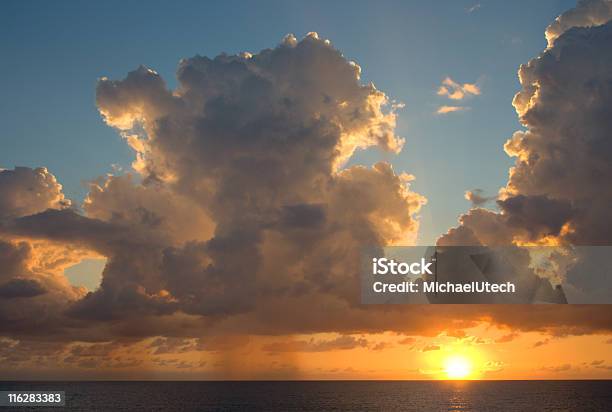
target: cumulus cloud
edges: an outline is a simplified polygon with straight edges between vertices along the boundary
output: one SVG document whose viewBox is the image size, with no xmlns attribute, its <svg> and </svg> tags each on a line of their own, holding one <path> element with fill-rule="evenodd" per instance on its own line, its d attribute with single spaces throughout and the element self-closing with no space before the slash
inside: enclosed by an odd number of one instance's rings
<svg viewBox="0 0 612 412">
<path fill-rule="evenodd" d="M 215 225 L 204 209 L 188 197 L 174 192 L 158 182 L 154 181 L 149 181 L 142 184 L 136 184 L 134 176 L 128 174 L 119 176 L 110 176 L 91 183 L 89 193 L 84 202 L 83 207 L 88 217 L 97 219 L 119 225 L 137 227 L 141 230 L 153 232 L 158 236 L 164 237 L 167 242 L 173 244 L 180 244 L 193 240 L 209 240 L 212 236 Z"/>
<path fill-rule="evenodd" d="M 55 329 L 57 333 L 65 327 L 62 312 L 69 308 L 70 304 L 83 297 L 85 293 L 83 289 L 71 286 L 61 272 L 62 265 L 52 267 L 37 259 L 38 254 L 47 255 L 46 259 L 53 255 L 54 250 L 43 245 L 34 244 L 27 241 L 19 241 L 0 238 L 0 331 L 15 335 L 33 335 L 44 334 Z"/>
<path fill-rule="evenodd" d="M 88 256 L 88 252 L 83 250 L 77 245 L 63 245 L 53 244 L 43 239 L 36 240 L 13 233 L 9 228 L 21 218 L 47 211 L 69 211 L 70 202 L 62 192 L 62 187 L 51 173 L 44 168 L 18 167 L 12 170 L 0 170 L 0 323 L 2 332 L 14 334 L 43 334 L 51 330 L 63 329 L 63 313 L 72 303 L 83 297 L 85 293 L 83 289 L 71 286 L 63 275 L 64 268 Z"/>
<path fill-rule="evenodd" d="M 44 168 L 39 168 L 33 169 L 25 167 L 18 167 L 13 170 L 4 169 L 0 169 L 0 210 L 0 220 L 5 219 L 9 219 L 38 213 L 50 208 L 55 209 L 64 208 L 70 206 L 70 201 L 63 196 L 62 187 L 57 181 L 55 177 Z"/>
<path fill-rule="evenodd" d="M 611 121 L 606 111 L 612 102 L 612 93 L 609 86 L 611 77 L 608 68 L 612 61 L 612 52 L 608 46 L 612 38 L 612 25 L 608 23 L 601 26 L 575 28 L 564 33 L 538 58 L 520 67 L 519 76 L 523 89 L 514 97 L 514 105 L 527 131 L 516 132 L 506 144 L 505 149 L 508 154 L 517 158 L 515 166 L 511 169 L 508 183 L 502 194 L 504 200 L 521 195 L 534 198 L 548 198 L 552 209 L 560 209 L 559 217 L 569 228 L 563 236 L 574 243 L 590 245 L 609 244 L 610 222 L 607 206 L 612 199 L 612 193 L 605 182 L 612 176 L 612 152 L 610 145 Z M 525 209 L 511 213 L 515 215 L 525 213 Z"/>
<path fill-rule="evenodd" d="M 331 44 L 312 32 L 300 42 L 290 35 L 276 48 L 239 56 L 197 57 L 181 61 L 178 71 L 179 88 L 171 92 L 155 71 L 141 67 L 120 81 L 100 80 L 97 91 L 97 104 L 106 122 L 123 133 L 138 157 L 134 166 L 142 174 L 143 186 L 131 191 L 127 182 L 105 182 L 88 198 L 87 211 L 104 220 L 117 220 L 119 205 L 124 206 L 125 193 L 130 193 L 133 213 L 124 217 L 130 221 L 144 221 L 162 228 L 159 233 L 186 231 L 199 229 L 200 233 L 187 233 L 179 240 L 155 253 L 157 280 L 144 287 L 149 296 L 162 294 L 184 312 L 200 315 L 223 315 L 251 312 L 260 300 L 274 297 L 324 293 L 346 300 L 352 293 L 349 279 L 355 278 L 359 245 L 413 241 L 418 225 L 413 216 L 425 200 L 407 189 L 407 184 L 384 162 L 371 167 L 340 168 L 356 149 L 375 146 L 394 153 L 400 150 L 404 140 L 394 134 L 395 120 L 394 105 L 372 85 L 361 85 L 359 66 L 345 59 Z M 183 199 L 161 211 L 159 199 L 164 192 Z M 110 267 L 99 294 L 111 287 Z M 179 206 L 191 205 L 192 210 L 180 214 Z M 154 184 L 163 187 L 152 194 Z M 177 223 L 180 215 L 190 217 Z M 343 245 L 341 252 L 332 244 Z"/>
<path fill-rule="evenodd" d="M 289 35 L 277 47 L 256 53 L 210 58 L 198 56 L 179 62 L 177 90 L 170 90 L 155 71 L 141 66 L 121 80 L 99 79 L 96 103 L 106 123 L 119 131 L 136 154 L 134 168 L 140 176 L 107 176 L 94 181 L 83 206 L 84 216 L 68 208 L 54 179 L 43 169 L 34 171 L 47 177 L 48 187 L 57 189 L 46 205 L 38 200 L 35 208 L 24 209 L 19 190 L 29 193 L 25 184 L 2 187 L 9 198 L 16 198 L 2 230 L 5 236 L 61 247 L 83 249 L 107 259 L 99 289 L 65 302 L 60 316 L 74 327 L 72 335 L 91 339 L 104 332 L 87 328 L 89 324 L 113 325 L 114 333 L 146 336 L 177 333 L 177 318 L 195 330 L 210 323 L 233 322 L 238 329 L 274 330 L 285 313 L 326 300 L 339 319 L 327 320 L 324 311 L 302 311 L 310 317 L 302 325 L 280 322 L 282 330 L 333 328 L 345 312 L 356 312 L 360 248 L 413 243 L 419 226 L 415 216 L 426 199 L 409 190 L 409 174 L 396 174 L 387 162 L 368 167 L 343 167 L 355 150 L 374 146 L 386 151 L 399 152 L 404 141 L 394 133 L 397 105 L 371 84 L 360 83 L 361 68 L 312 32 L 301 41 Z"/>
<path fill-rule="evenodd" d="M 499 212 L 475 208 L 460 218 L 460 227 L 452 229 L 439 240 L 439 244 L 483 244 L 490 245 L 531 244 L 603 246 L 612 244 L 609 206 L 612 202 L 612 192 L 608 183 L 612 178 L 612 147 L 610 140 L 612 129 L 609 113 L 612 102 L 611 76 L 609 68 L 612 64 L 612 23 L 610 23 L 609 2 L 587 1 L 578 3 L 577 8 L 563 14 L 546 30 L 550 45 L 538 57 L 521 66 L 518 73 L 522 88 L 514 97 L 513 104 L 525 129 L 515 133 L 505 144 L 505 151 L 517 160 L 510 170 L 507 185 L 501 189 L 497 202 Z M 612 287 L 612 279 L 604 276 L 572 276 L 571 268 L 567 279 L 576 290 L 594 290 L 598 288 L 608 294 Z M 588 260 L 588 249 L 571 250 L 575 260 L 575 267 L 582 267 L 580 263 Z"/>
<path fill-rule="evenodd" d="M 361 69 L 358 65 L 345 59 L 329 42 L 319 39 L 316 33 L 311 33 L 299 43 L 290 35 L 277 48 L 264 50 L 258 54 L 234 56 L 220 55 L 213 59 L 199 56 L 181 61 L 178 71 L 179 88 L 174 91 L 167 90 L 164 80 L 152 70 L 140 66 L 122 81 L 100 80 L 97 90 L 97 104 L 108 124 L 118 128 L 128 136 L 128 141 L 141 158 L 146 176 L 186 181 L 189 174 L 207 178 L 220 167 L 230 168 L 239 165 L 280 173 L 283 164 L 299 165 L 307 161 L 313 164 L 306 175 L 279 173 L 276 179 L 294 179 L 295 183 L 314 178 L 312 174 L 324 172 L 348 159 L 355 149 L 376 145 L 385 150 L 398 152 L 404 141 L 394 134 L 395 112 L 386 95 L 375 88 L 373 84 L 363 85 L 359 82 Z M 191 188 L 199 195 L 211 188 L 202 184 Z M 133 134 L 136 124 L 144 128 L 146 136 Z M 278 144 L 278 149 L 268 153 L 264 149 Z"/>
</svg>

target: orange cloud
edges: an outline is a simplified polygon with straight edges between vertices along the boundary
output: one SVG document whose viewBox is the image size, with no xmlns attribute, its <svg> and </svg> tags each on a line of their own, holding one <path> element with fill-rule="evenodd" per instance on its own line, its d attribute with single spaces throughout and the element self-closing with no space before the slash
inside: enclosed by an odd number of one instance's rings
<svg viewBox="0 0 612 412">
<path fill-rule="evenodd" d="M 443 81 L 441 86 L 438 88 L 437 95 L 447 97 L 453 100 L 461 100 L 471 96 L 476 96 L 481 94 L 480 88 L 475 84 L 466 83 L 462 84 L 456 82 L 452 79 L 450 77 L 446 77 Z"/>
<path fill-rule="evenodd" d="M 460 106 L 453 106 L 443 105 L 438 108 L 436 112 L 438 114 L 445 114 L 462 111 L 469 110 L 469 108 L 468 107 Z"/>
</svg>

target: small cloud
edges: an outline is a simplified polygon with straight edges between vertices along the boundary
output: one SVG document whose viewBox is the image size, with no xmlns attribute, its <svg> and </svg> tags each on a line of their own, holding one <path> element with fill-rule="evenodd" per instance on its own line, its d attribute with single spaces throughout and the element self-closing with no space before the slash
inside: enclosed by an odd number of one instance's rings
<svg viewBox="0 0 612 412">
<path fill-rule="evenodd" d="M 436 112 L 438 114 L 446 114 L 454 112 L 462 111 L 470 109 L 468 107 L 458 106 L 452 106 L 442 105 L 444 106 L 440 106 Z"/>
<path fill-rule="evenodd" d="M 476 345 L 489 344 L 493 343 L 493 341 L 489 339 L 484 339 L 480 337 L 474 336 L 468 336 L 463 340 L 464 344 L 469 345 Z"/>
<path fill-rule="evenodd" d="M 421 351 L 424 352 L 432 351 L 436 351 L 441 349 L 439 345 L 425 345 L 427 346 L 423 347 Z"/>
<path fill-rule="evenodd" d="M 501 43 L 505 46 L 520 47 L 523 43 L 523 39 L 520 35 L 510 34 L 506 34 L 501 41 Z"/>
<path fill-rule="evenodd" d="M 405 183 L 408 183 L 414 180 L 415 180 L 415 176 L 411 174 L 404 172 L 402 172 L 399 176 L 400 180 Z"/>
<path fill-rule="evenodd" d="M 501 337 L 495 340 L 496 343 L 507 343 L 513 341 L 517 336 L 518 338 L 519 334 L 514 332 L 509 334 L 501 336 Z"/>
<path fill-rule="evenodd" d="M 500 361 L 487 361 L 482 369 L 485 372 L 499 372 L 503 370 L 505 365 L 504 362 Z"/>
<path fill-rule="evenodd" d="M 510 40 L 510 43 L 513 45 L 519 45 L 523 42 L 521 37 L 516 36 L 512 36 Z"/>
<path fill-rule="evenodd" d="M 542 341 L 538 341 L 533 345 L 533 349 L 534 348 L 538 347 L 543 346 L 549 343 L 549 339 L 546 339 Z"/>
<path fill-rule="evenodd" d="M 466 200 L 470 201 L 473 206 L 481 206 L 491 200 L 495 199 L 495 197 L 491 197 L 485 196 L 483 190 L 477 188 L 470 191 L 466 191 L 464 196 Z"/>
<path fill-rule="evenodd" d="M 438 89 L 437 94 L 440 96 L 445 96 L 452 100 L 461 100 L 468 97 L 473 96 L 480 95 L 481 93 L 480 88 L 475 84 L 466 83 L 462 84 L 455 82 L 451 77 L 447 77 L 442 81 L 442 85 Z"/>
<path fill-rule="evenodd" d="M 467 335 L 468 334 L 464 331 L 466 330 L 458 329 L 453 329 L 445 331 L 445 335 L 449 337 L 460 338 L 465 338 Z"/>
<path fill-rule="evenodd" d="M 542 370 L 558 373 L 559 372 L 564 372 L 569 370 L 572 368 L 571 364 L 561 364 L 563 365 L 554 366 L 542 367 Z"/>
<path fill-rule="evenodd" d="M 379 342 L 377 343 L 371 347 L 372 350 L 377 351 L 383 350 L 389 348 L 390 346 L 390 344 L 386 342 Z"/>
<path fill-rule="evenodd" d="M 477 3 L 467 9 L 467 12 L 471 14 L 472 13 L 476 11 L 482 7 L 483 6 L 479 3 Z"/>
</svg>

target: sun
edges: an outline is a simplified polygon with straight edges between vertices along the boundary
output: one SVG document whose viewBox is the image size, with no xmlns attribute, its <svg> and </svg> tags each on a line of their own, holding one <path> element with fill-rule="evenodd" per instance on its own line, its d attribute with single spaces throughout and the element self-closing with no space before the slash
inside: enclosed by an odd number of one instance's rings
<svg viewBox="0 0 612 412">
<path fill-rule="evenodd" d="M 472 371 L 472 366 L 470 361 L 466 357 L 460 356 L 451 356 L 445 360 L 444 365 L 444 370 L 448 379 L 458 380 L 467 379 L 471 375 Z"/>
</svg>

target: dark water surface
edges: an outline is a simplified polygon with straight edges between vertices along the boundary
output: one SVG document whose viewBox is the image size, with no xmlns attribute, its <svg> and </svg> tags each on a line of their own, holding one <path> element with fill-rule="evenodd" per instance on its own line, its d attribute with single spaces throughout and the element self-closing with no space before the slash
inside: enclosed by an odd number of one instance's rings
<svg viewBox="0 0 612 412">
<path fill-rule="evenodd" d="M 267 411 L 429 411 L 612 411 L 612 381 L 483 381 L 461 382 L 427 381 L 305 381 L 239 382 L 129 382 L 0 382 L 0 390 L 60 390 L 66 392 L 66 408 L 13 408 L 20 411 L 29 410 L 128 411 L 239 411 L 244 410 Z M 0 407 L 0 411 L 11 409 Z"/>
</svg>

